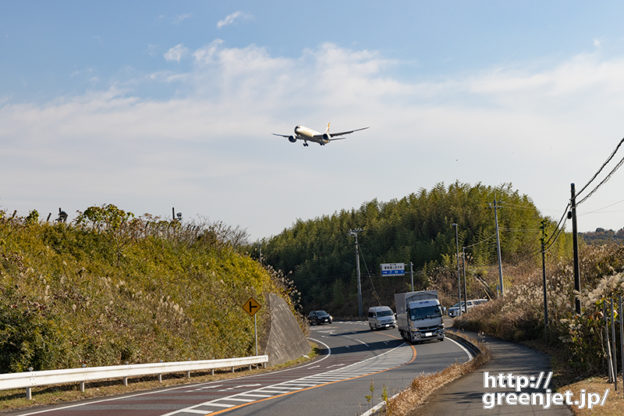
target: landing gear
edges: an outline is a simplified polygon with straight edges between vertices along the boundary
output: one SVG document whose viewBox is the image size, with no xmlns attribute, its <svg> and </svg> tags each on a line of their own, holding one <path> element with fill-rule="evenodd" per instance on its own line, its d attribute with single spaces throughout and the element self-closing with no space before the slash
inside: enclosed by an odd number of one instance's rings
<svg viewBox="0 0 624 416">
<path fill-rule="evenodd" d="M 303 146 L 305 147 L 309 146 L 307 142 L 304 142 Z"/>
</svg>

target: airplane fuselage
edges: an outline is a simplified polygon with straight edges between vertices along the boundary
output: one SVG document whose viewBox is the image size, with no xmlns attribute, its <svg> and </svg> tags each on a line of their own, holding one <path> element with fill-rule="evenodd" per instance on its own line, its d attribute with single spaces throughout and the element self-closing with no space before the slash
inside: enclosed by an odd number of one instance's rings
<svg viewBox="0 0 624 416">
<path fill-rule="evenodd" d="M 329 143 L 331 136 L 327 133 L 324 134 L 310 128 L 303 126 L 299 125 L 295 127 L 294 131 L 297 136 L 298 140 L 302 140 L 305 142 L 310 141 L 318 143 L 322 145 Z"/>
</svg>

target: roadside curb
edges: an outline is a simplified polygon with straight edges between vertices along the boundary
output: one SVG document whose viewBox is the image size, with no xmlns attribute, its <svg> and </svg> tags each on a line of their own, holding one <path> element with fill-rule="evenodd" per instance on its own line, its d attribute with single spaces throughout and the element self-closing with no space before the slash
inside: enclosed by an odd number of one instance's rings
<svg viewBox="0 0 624 416">
<path fill-rule="evenodd" d="M 472 361 L 477 355 L 481 353 L 480 349 L 477 345 L 470 342 L 467 335 L 462 336 L 455 334 L 459 331 L 447 329 L 445 335 L 455 341 L 468 350 L 472 357 L 469 361 Z M 388 398 L 388 401 L 383 401 L 379 403 L 364 413 L 360 414 L 360 416 L 372 416 L 377 414 L 385 409 L 387 402 L 394 399 L 407 389 L 406 389 Z"/>
<path fill-rule="evenodd" d="M 473 358 L 482 352 L 480 348 L 475 344 L 471 342 L 472 337 L 455 329 L 448 328 L 446 334 L 446 336 L 454 340 L 459 343 L 463 346 L 472 354 Z"/>
</svg>

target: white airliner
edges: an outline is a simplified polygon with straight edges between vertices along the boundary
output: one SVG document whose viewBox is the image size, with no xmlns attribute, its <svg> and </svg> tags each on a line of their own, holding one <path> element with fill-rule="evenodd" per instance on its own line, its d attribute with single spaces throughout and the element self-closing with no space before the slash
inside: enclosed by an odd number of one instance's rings
<svg viewBox="0 0 624 416">
<path fill-rule="evenodd" d="M 366 127 L 353 130 L 336 133 L 330 133 L 330 124 L 329 122 L 325 133 L 321 133 L 319 132 L 304 126 L 295 126 L 294 131 L 295 135 L 286 135 L 273 133 L 273 135 L 287 138 L 290 142 L 294 143 L 298 140 L 302 140 L 304 146 L 308 146 L 308 141 L 317 143 L 321 145 L 327 144 L 331 141 L 344 139 L 347 137 L 339 137 L 358 131 L 367 129 L 370 127 Z"/>
</svg>

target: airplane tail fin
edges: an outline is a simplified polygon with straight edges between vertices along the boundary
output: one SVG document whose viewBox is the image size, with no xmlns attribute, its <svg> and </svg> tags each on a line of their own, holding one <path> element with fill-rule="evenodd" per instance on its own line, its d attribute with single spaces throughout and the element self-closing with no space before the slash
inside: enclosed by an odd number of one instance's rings
<svg viewBox="0 0 624 416">
<path fill-rule="evenodd" d="M 330 122 L 328 122 L 326 132 L 324 133 L 328 134 L 330 129 Z"/>
</svg>

